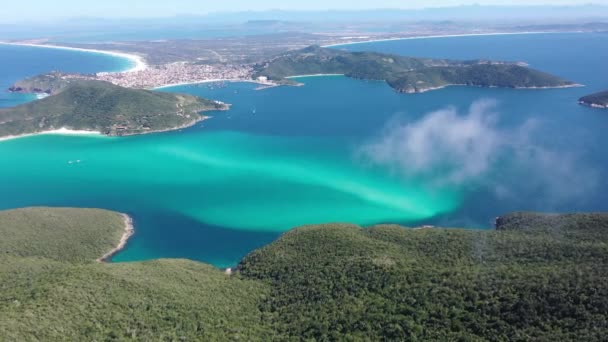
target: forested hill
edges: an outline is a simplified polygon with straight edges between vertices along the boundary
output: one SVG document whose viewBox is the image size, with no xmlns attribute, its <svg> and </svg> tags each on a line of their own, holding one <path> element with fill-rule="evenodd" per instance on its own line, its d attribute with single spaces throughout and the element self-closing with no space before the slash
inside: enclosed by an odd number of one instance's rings
<svg viewBox="0 0 608 342">
<path fill-rule="evenodd" d="M 585 96 L 579 99 L 579 103 L 585 105 L 598 108 L 608 108 L 608 91 L 604 91 L 602 92 L 601 92 Z"/>
<path fill-rule="evenodd" d="M 544 88 L 574 86 L 574 83 L 546 73 L 529 68 L 519 63 L 498 62 L 483 60 L 459 61 L 440 59 L 416 58 L 370 52 L 353 52 L 312 46 L 301 50 L 293 51 L 278 56 L 263 63 L 256 65 L 254 77 L 263 76 L 275 81 L 289 84 L 286 78 L 291 76 L 321 74 L 343 74 L 350 77 L 372 80 L 386 80 L 391 87 L 400 92 L 411 93 L 423 92 L 451 85 L 463 85 L 489 87 L 528 88 Z"/>
<path fill-rule="evenodd" d="M 327 225 L 306 227 L 289 232 L 278 241 L 247 256 L 239 267 L 246 279 L 258 279 L 271 285 L 272 293 L 260 306 L 271 327 L 282 337 L 300 337 L 304 340 L 497 341 L 602 341 L 608 332 L 608 214 L 553 215 L 515 214 L 498 219 L 499 229 L 487 231 L 454 229 L 404 229 L 398 226 L 384 225 L 365 229 L 352 225 Z"/>
<path fill-rule="evenodd" d="M 80 209 L 32 208 L 0 212 L 0 330 L 0 336 L 9 341 L 48 340 L 156 340 L 217 341 L 230 340 L 263 341 L 276 340 L 339 341 L 603 341 L 608 332 L 608 214 L 543 215 L 523 213 L 508 215 L 497 220 L 498 230 L 474 230 L 434 228 L 406 229 L 400 226 L 384 225 L 364 229 L 355 225 L 337 224 L 302 227 L 289 232 L 273 243 L 248 255 L 233 276 L 198 262 L 175 260 L 105 264 L 93 261 L 117 242 L 125 224 L 119 214 L 104 211 Z"/>
<path fill-rule="evenodd" d="M 6 136 L 41 132 L 61 128 L 95 131 L 110 135 L 129 135 L 174 129 L 191 125 L 203 119 L 199 113 L 204 111 L 229 109 L 226 104 L 189 95 L 173 94 L 146 90 L 125 88 L 101 81 L 79 80 L 72 79 L 68 84 L 60 83 L 53 95 L 40 100 L 28 103 L 12 108 L 0 110 L 0 137 Z"/>
</svg>

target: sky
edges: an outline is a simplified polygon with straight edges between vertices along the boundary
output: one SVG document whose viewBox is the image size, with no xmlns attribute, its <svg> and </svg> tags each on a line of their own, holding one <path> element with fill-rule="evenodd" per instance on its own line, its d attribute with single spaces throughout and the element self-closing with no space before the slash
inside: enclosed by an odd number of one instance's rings
<svg viewBox="0 0 608 342">
<path fill-rule="evenodd" d="M 369 1 L 337 0 L 311 0 L 299 1 L 277 0 L 226 0 L 222 1 L 214 0 L 92 0 L 29 0 L 27 1 L 4 1 L 0 6 L 0 22 L 10 22 L 40 20 L 49 21 L 68 18 L 81 17 L 99 17 L 110 18 L 129 17 L 133 18 L 142 17 L 163 17 L 188 14 L 193 15 L 206 14 L 211 12 L 263 10 L 275 9 L 290 10 L 314 10 L 345 9 L 358 10 L 376 8 L 400 8 L 443 7 L 475 4 L 490 5 L 582 5 L 590 1 L 554 0 L 429 0 L 424 1 L 412 0 L 381 0 Z M 595 4 L 608 5 L 608 0 L 591 0 Z"/>
</svg>

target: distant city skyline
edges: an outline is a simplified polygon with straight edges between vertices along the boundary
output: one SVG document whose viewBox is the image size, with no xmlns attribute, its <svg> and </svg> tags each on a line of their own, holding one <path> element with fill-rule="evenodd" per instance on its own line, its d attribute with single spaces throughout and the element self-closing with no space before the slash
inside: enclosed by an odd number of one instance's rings
<svg viewBox="0 0 608 342">
<path fill-rule="evenodd" d="M 585 1 L 559 0 L 475 0 L 471 1 L 457 0 L 430 0 L 425 2 L 397 0 L 379 0 L 372 2 L 354 2 L 350 0 L 312 0 L 293 2 L 287 2 L 283 0 L 259 0 L 255 1 L 237 0 L 221 2 L 215 2 L 195 0 L 153 1 L 145 0 L 106 0 L 102 1 L 58 0 L 52 1 L 32 0 L 28 1 L 12 1 L 1 5 L 0 22 L 49 21 L 80 17 L 119 18 L 142 18 L 167 17 L 181 15 L 202 15 L 215 12 L 282 10 L 292 11 L 303 10 L 363 10 L 388 8 L 409 9 L 417 9 L 435 7 L 448 7 L 468 5 L 509 6 L 549 5 L 560 6 L 568 6 L 585 5 L 590 3 Z M 590 2 L 596 5 L 608 5 L 608 0 L 597 0 Z"/>
</svg>

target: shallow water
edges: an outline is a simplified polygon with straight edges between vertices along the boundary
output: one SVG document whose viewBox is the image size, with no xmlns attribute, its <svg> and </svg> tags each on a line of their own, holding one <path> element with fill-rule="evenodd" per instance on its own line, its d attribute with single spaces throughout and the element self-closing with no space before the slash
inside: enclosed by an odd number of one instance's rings
<svg viewBox="0 0 608 342">
<path fill-rule="evenodd" d="M 186 92 L 233 103 L 231 111 L 211 113 L 215 117 L 187 130 L 126 138 L 39 136 L 0 143 L 2 193 L 0 209 L 34 205 L 101 207 L 129 213 L 134 217 L 137 233 L 114 261 L 126 261 L 165 257 L 182 257 L 205 261 L 218 266 L 233 266 L 244 254 L 276 238 L 283 231 L 302 224 L 342 221 L 367 225 L 389 222 L 489 228 L 496 216 L 515 210 L 568 211 L 608 211 L 606 173 L 608 162 L 603 133 L 608 126 L 608 112 L 582 107 L 575 102 L 581 95 L 608 87 L 602 64 L 608 54 L 608 34 L 565 34 L 516 36 L 449 38 L 354 45 L 348 49 L 369 49 L 409 55 L 456 58 L 485 58 L 528 61 L 532 66 L 587 85 L 584 89 L 523 90 L 453 87 L 429 93 L 410 95 L 397 94 L 383 82 L 368 82 L 339 77 L 305 78 L 303 88 L 280 87 L 257 92 L 252 84 L 236 83 L 175 87 L 164 91 Z"/>
</svg>

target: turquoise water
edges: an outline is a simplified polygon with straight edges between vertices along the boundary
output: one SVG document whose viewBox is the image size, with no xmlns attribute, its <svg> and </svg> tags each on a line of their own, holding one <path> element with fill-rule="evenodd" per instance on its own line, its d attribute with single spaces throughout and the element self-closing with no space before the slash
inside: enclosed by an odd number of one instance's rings
<svg viewBox="0 0 608 342">
<path fill-rule="evenodd" d="M 544 35 L 454 38 L 353 45 L 348 49 L 373 49 L 411 55 L 457 58 L 487 58 L 528 61 L 533 66 L 587 85 L 583 88 L 543 90 L 488 89 L 457 87 L 416 95 L 397 94 L 382 82 L 368 82 L 339 77 L 304 78 L 305 87 L 285 87 L 256 91 L 254 84 L 238 83 L 175 87 L 165 91 L 186 92 L 233 103 L 231 111 L 212 113 L 214 118 L 182 131 L 126 138 L 41 136 L 0 142 L 2 193 L 0 209 L 36 205 L 100 207 L 126 212 L 134 217 L 137 233 L 114 261 L 128 261 L 164 257 L 184 257 L 224 266 L 234 265 L 244 254 L 276 238 L 281 232 L 300 224 L 342 221 L 368 225 L 383 222 L 489 227 L 496 216 L 516 210 L 565 211 L 608 211 L 606 172 L 608 165 L 604 132 L 608 126 L 607 112 L 578 106 L 575 101 L 581 95 L 608 87 L 601 65 L 608 54 L 608 34 Z"/>
</svg>

